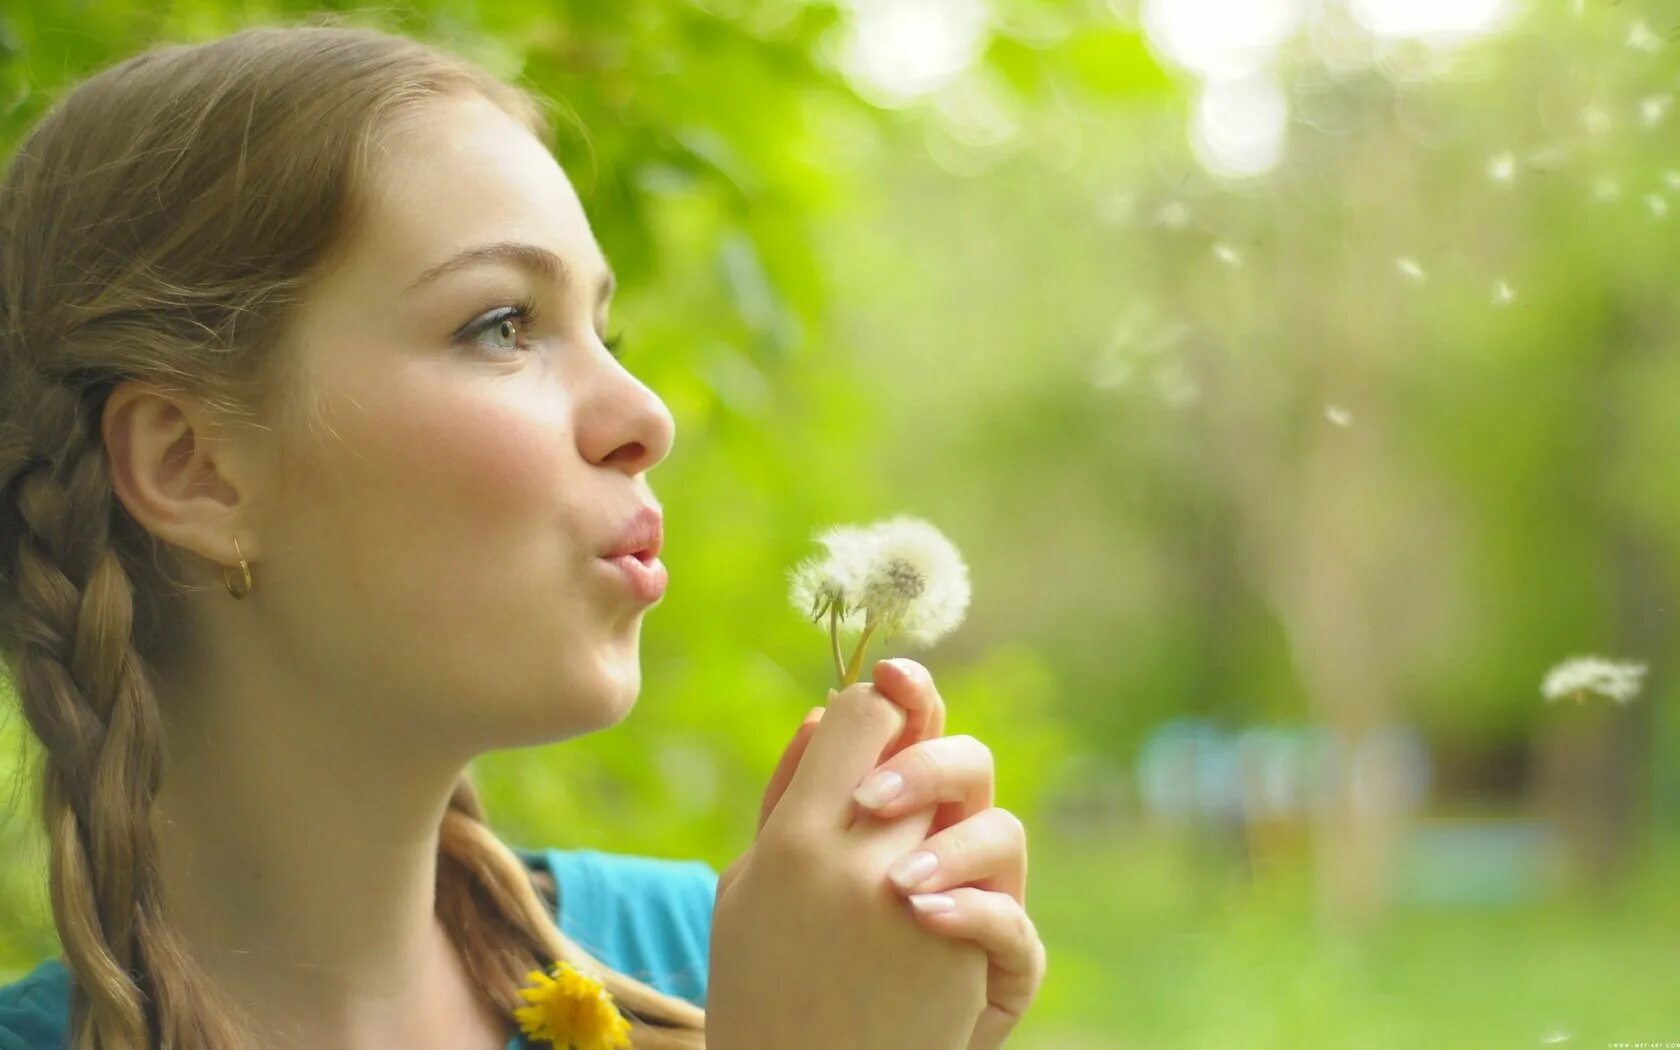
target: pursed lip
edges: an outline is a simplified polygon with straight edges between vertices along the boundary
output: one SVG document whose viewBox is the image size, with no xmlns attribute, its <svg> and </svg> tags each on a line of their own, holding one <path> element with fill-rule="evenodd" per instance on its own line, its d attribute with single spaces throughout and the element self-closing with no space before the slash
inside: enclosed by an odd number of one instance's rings
<svg viewBox="0 0 1680 1050">
<path fill-rule="evenodd" d="M 663 516 L 659 509 L 651 505 L 644 505 L 622 525 L 612 546 L 599 556 L 609 559 L 626 555 L 632 555 L 645 564 L 655 559 L 662 549 L 663 537 Z"/>
</svg>

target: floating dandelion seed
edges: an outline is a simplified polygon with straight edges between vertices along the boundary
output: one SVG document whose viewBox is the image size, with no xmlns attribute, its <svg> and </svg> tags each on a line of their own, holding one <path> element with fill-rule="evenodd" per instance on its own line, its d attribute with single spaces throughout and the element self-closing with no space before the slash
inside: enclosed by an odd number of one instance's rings
<svg viewBox="0 0 1680 1050">
<path fill-rule="evenodd" d="M 1646 196 L 1645 200 L 1648 208 L 1655 218 L 1665 218 L 1669 211 L 1669 203 L 1667 199 L 1658 194 L 1653 193 Z"/>
<path fill-rule="evenodd" d="M 1415 281 L 1421 282 L 1425 276 L 1425 272 L 1416 260 L 1409 256 L 1396 259 L 1396 267 L 1399 273 Z"/>
<path fill-rule="evenodd" d="M 1615 662 L 1596 657 L 1587 656 L 1572 658 L 1551 668 L 1545 676 L 1540 690 L 1546 700 L 1553 701 L 1568 697 L 1582 703 L 1588 694 L 1597 694 L 1618 703 L 1627 703 L 1638 696 L 1647 668 L 1643 663 Z"/>
<path fill-rule="evenodd" d="M 1352 427 L 1353 419 L 1353 414 L 1348 410 L 1342 407 L 1334 405 L 1328 405 L 1324 411 L 1325 418 L 1331 423 L 1342 428 Z"/>
<path fill-rule="evenodd" d="M 1595 182 L 1593 188 L 1593 196 L 1595 200 L 1603 202 L 1614 200 L 1620 195 L 1621 189 L 1619 181 L 1607 176 L 1601 176 Z"/>
<path fill-rule="evenodd" d="M 1661 49 L 1663 41 L 1644 21 L 1637 21 L 1630 28 L 1627 40 L 1627 46 L 1631 49 L 1652 53 Z"/>
<path fill-rule="evenodd" d="M 865 527 L 836 525 L 815 537 L 828 549 L 828 556 L 807 558 L 789 572 L 791 602 L 814 623 L 828 617 L 833 660 L 841 688 L 856 681 L 869 637 L 878 630 L 887 639 L 901 635 L 917 645 L 929 646 L 961 623 L 972 595 L 966 565 L 956 547 L 935 527 L 921 519 L 900 515 Z M 842 629 L 860 632 L 851 659 L 843 661 L 839 635 Z"/>
<path fill-rule="evenodd" d="M 1487 167 L 1487 175 L 1491 180 L 1501 183 L 1508 183 L 1512 182 L 1516 173 L 1516 161 L 1512 154 L 1508 152 L 1497 155 L 1490 160 Z"/>
<path fill-rule="evenodd" d="M 1604 133 L 1611 129 L 1612 121 L 1610 113 L 1601 105 L 1594 103 L 1582 108 L 1580 116 L 1583 127 L 1591 134 L 1598 135 Z"/>
<path fill-rule="evenodd" d="M 1514 289 L 1506 280 L 1497 280 L 1494 287 L 1493 300 L 1496 305 L 1503 306 L 1509 305 L 1515 298 L 1516 294 Z"/>
<path fill-rule="evenodd" d="M 1541 1043 L 1549 1045 L 1561 1044 L 1572 1039 L 1572 1035 L 1566 1031 L 1554 1028 L 1545 1033 L 1541 1038 Z"/>
<path fill-rule="evenodd" d="M 1555 169 L 1561 167 L 1569 159 L 1567 150 L 1559 146 L 1546 146 L 1530 154 L 1525 165 L 1531 170 L 1542 171 Z"/>
<path fill-rule="evenodd" d="M 1668 170 L 1663 173 L 1663 181 L 1670 189 L 1680 189 L 1680 171 L 1672 170 Z"/>
<path fill-rule="evenodd" d="M 1225 242 L 1215 243 L 1212 249 L 1214 255 L 1222 262 L 1230 266 L 1239 266 L 1242 261 L 1241 254 L 1237 248 Z"/>
<path fill-rule="evenodd" d="M 1639 103 L 1640 120 L 1647 128 L 1652 127 L 1661 122 L 1673 102 L 1674 95 L 1665 93 L 1646 97 Z"/>
<path fill-rule="evenodd" d="M 1190 220 L 1190 209 L 1180 201 L 1171 201 L 1162 206 L 1157 213 L 1157 218 L 1160 223 L 1170 229 L 1182 229 Z"/>
<path fill-rule="evenodd" d="M 1098 203 L 1098 217 L 1101 222 L 1113 226 L 1122 226 L 1130 223 L 1134 217 L 1137 201 L 1135 192 L 1120 190 L 1105 194 Z"/>
</svg>

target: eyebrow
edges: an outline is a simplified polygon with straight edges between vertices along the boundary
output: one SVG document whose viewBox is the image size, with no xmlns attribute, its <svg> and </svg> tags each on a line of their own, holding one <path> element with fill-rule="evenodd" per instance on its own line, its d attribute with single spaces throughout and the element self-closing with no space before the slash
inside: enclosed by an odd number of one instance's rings
<svg viewBox="0 0 1680 1050">
<path fill-rule="evenodd" d="M 504 241 L 469 247 L 423 272 L 404 291 L 409 292 L 463 268 L 490 263 L 507 262 L 559 284 L 563 289 L 571 283 L 573 270 L 560 256 L 546 248 L 531 243 Z M 616 277 L 609 265 L 599 285 L 596 298 L 598 304 L 609 300 L 616 288 Z"/>
</svg>

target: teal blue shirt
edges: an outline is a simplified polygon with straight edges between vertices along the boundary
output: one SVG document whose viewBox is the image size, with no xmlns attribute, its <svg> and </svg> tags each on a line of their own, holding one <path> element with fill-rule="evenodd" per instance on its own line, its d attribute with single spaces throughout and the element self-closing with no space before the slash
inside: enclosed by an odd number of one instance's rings
<svg viewBox="0 0 1680 1050">
<path fill-rule="evenodd" d="M 562 932 L 608 966 L 665 992 L 704 1007 L 706 998 L 711 922 L 718 874 L 707 862 L 604 853 L 593 849 L 513 849 L 532 870 L 547 870 L 554 876 L 558 890 L 557 918 Z M 0 1050 L 68 1050 L 69 972 L 57 957 L 43 961 L 17 981 L 0 987 Z M 507 1050 L 539 1050 L 517 1032 L 507 1045 Z"/>
</svg>

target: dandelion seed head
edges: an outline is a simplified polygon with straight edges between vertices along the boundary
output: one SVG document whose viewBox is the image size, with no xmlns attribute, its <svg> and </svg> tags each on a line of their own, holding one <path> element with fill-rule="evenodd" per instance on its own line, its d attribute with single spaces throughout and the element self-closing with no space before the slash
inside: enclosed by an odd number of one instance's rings
<svg viewBox="0 0 1680 1050">
<path fill-rule="evenodd" d="M 968 569 L 956 547 L 931 523 L 901 514 L 873 526 L 876 549 L 871 569 L 863 584 L 860 601 L 866 611 L 880 623 L 887 636 L 901 635 L 921 646 L 931 645 L 963 621 L 971 596 Z"/>
<path fill-rule="evenodd" d="M 956 548 L 931 523 L 901 515 L 867 526 L 834 526 L 816 537 L 828 550 L 827 556 L 808 558 L 790 572 L 790 599 L 795 608 L 827 630 L 830 611 L 838 608 L 840 628 L 859 632 L 872 622 L 883 637 L 902 635 L 918 645 L 929 646 L 962 622 L 971 594 L 967 567 Z"/>
<path fill-rule="evenodd" d="M 790 598 L 795 608 L 808 618 L 825 625 L 831 609 L 838 611 L 841 627 L 862 630 L 863 616 L 857 606 L 863 578 L 867 574 L 875 543 L 866 529 L 850 526 L 832 526 L 815 537 L 828 551 L 827 556 L 806 558 L 789 572 Z"/>
<path fill-rule="evenodd" d="M 1551 668 L 1542 680 L 1541 693 L 1546 700 L 1553 701 L 1568 697 L 1581 701 L 1588 694 L 1598 695 L 1618 703 L 1627 703 L 1639 694 L 1647 668 L 1644 663 L 1618 662 L 1592 656 L 1570 658 Z"/>
<path fill-rule="evenodd" d="M 1331 423 L 1342 428 L 1351 427 L 1354 418 L 1352 412 L 1342 407 L 1334 405 L 1328 405 L 1324 411 L 1325 418 Z"/>
</svg>

